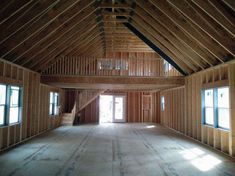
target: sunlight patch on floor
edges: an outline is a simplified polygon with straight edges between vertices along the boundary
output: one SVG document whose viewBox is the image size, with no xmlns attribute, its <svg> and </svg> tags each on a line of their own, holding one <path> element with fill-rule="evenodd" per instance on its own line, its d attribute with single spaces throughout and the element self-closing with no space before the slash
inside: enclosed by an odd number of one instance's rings
<svg viewBox="0 0 235 176">
<path fill-rule="evenodd" d="M 191 162 L 190 163 L 195 167 L 201 171 L 205 171 L 204 172 L 208 171 L 212 169 L 216 166 L 221 163 L 221 160 L 213 156 L 207 154 L 206 156 L 205 152 L 197 148 L 195 148 L 191 149 L 185 150 L 179 153 L 187 160 L 191 160 Z"/>
</svg>

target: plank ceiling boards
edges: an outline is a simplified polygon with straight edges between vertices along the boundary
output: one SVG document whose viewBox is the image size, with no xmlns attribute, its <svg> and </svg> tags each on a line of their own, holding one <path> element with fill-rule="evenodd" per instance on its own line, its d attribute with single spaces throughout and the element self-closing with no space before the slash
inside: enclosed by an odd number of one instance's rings
<svg viewBox="0 0 235 176">
<path fill-rule="evenodd" d="M 233 59 L 235 55 L 235 47 L 234 36 L 235 32 L 234 3 L 229 0 L 223 0 L 219 1 L 213 0 L 147 0 L 149 1 L 140 0 L 136 1 L 132 0 L 75 0 L 67 1 L 63 0 L 41 1 L 43 0 L 27 1 L 1 1 L 0 20 L 0 57 L 7 60 L 34 70 L 40 72 L 46 67 L 51 65 L 62 56 L 68 56 L 105 57 L 107 52 L 154 52 L 151 46 L 146 45 L 146 41 L 139 37 L 124 24 L 128 24 L 138 31 L 155 46 L 175 63 L 174 65 L 187 75 L 191 74 Z"/>
</svg>

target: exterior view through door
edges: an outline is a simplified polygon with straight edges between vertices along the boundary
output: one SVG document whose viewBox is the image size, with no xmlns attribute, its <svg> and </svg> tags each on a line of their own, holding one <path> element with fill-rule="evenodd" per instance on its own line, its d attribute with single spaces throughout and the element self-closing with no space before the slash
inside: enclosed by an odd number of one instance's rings
<svg viewBox="0 0 235 176">
<path fill-rule="evenodd" d="M 101 123 L 107 123 L 120 122 L 124 122 L 126 121 L 125 114 L 125 108 L 126 96 L 124 95 L 100 95 L 99 121 Z"/>
</svg>

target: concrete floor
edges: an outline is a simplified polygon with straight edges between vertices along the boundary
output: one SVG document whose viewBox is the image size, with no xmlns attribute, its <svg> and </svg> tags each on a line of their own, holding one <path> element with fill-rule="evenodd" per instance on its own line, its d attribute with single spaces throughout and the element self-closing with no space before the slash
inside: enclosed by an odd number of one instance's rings
<svg viewBox="0 0 235 176">
<path fill-rule="evenodd" d="M 62 127 L 45 134 L 0 155 L 0 176 L 44 176 L 105 176 L 162 176 L 160 175 L 178 176 L 207 175 L 214 176 L 218 175 L 223 176 L 235 176 L 235 162 L 230 158 L 220 153 L 210 149 L 196 142 L 163 127 L 153 124 L 104 124 L 100 125 L 88 125 L 72 127 Z"/>
</svg>

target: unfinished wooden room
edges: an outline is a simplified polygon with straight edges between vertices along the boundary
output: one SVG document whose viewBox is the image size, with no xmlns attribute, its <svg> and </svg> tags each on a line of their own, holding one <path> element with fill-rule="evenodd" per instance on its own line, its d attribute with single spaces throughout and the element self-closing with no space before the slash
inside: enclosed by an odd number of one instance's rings
<svg viewBox="0 0 235 176">
<path fill-rule="evenodd" d="M 235 176 L 235 0 L 0 0 L 0 176 Z"/>
</svg>

